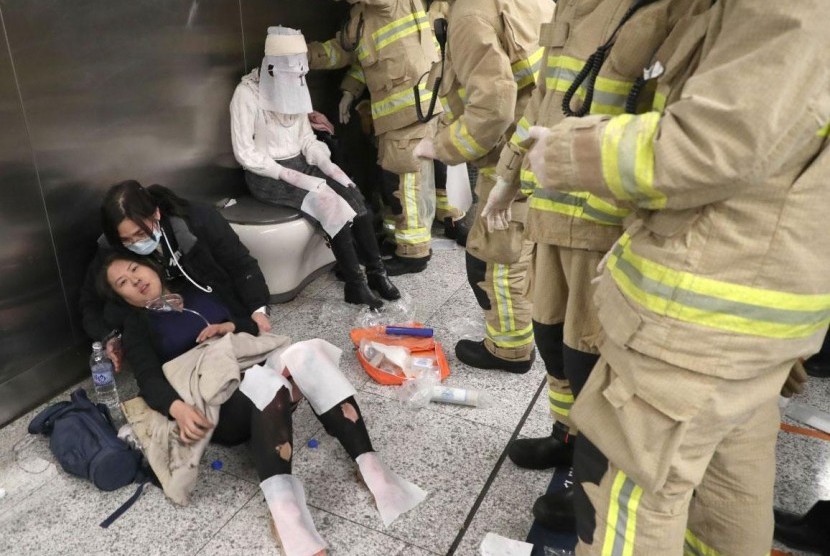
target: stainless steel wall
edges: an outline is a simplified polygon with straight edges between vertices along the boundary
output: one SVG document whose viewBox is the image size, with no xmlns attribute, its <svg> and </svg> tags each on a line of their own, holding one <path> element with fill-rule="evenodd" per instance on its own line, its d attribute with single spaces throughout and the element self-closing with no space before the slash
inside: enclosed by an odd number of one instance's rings
<svg viewBox="0 0 830 556">
<path fill-rule="evenodd" d="M 230 146 L 228 104 L 239 77 L 260 63 L 267 25 L 282 24 L 303 29 L 309 40 L 332 37 L 347 6 L 328 0 L 0 0 L 0 221 L 0 426 L 86 374 L 86 347 L 76 305 L 87 262 L 91 259 L 99 228 L 97 212 L 98 203 L 108 185 L 126 179 L 169 185 L 183 196 L 216 199 L 245 189 Z M 337 102 L 337 76 L 320 74 L 309 79 L 316 107 L 331 114 Z"/>
</svg>

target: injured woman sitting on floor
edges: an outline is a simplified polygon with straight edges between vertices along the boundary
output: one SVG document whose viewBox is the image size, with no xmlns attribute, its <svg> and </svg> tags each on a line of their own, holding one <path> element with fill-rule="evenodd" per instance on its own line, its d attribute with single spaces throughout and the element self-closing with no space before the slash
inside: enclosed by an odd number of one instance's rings
<svg viewBox="0 0 830 556">
<path fill-rule="evenodd" d="M 126 254 L 113 254 L 105 261 L 98 283 L 102 294 L 124 302 L 134 309 L 126 320 L 123 333 L 124 355 L 138 382 L 141 396 L 125 403 L 125 412 L 166 495 L 177 504 L 188 504 L 196 482 L 200 459 L 209 441 L 233 446 L 249 439 L 252 458 L 272 517 L 272 529 L 287 556 L 325 555 L 326 544 L 316 530 L 306 503 L 302 483 L 291 474 L 293 448 L 292 409 L 303 395 L 326 430 L 339 441 L 359 468 L 360 476 L 373 495 L 384 526 L 422 501 L 427 493 L 387 468 L 373 449 L 352 385 L 338 368 L 340 349 L 320 339 L 292 344 L 289 338 L 269 333 L 261 334 L 249 315 L 233 315 L 219 296 L 189 287 L 175 294 L 167 289 L 152 261 Z"/>
</svg>

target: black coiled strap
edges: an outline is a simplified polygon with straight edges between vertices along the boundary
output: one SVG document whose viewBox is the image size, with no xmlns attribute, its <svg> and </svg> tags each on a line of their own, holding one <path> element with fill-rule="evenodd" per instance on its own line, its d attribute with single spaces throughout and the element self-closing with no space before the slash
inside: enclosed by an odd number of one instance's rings
<svg viewBox="0 0 830 556">
<path fill-rule="evenodd" d="M 609 39 L 594 52 L 588 59 L 565 94 L 562 103 L 562 110 L 565 115 L 571 117 L 582 117 L 588 114 L 592 105 L 594 90 L 597 78 L 604 62 L 615 42 L 621 28 L 638 10 L 658 0 L 635 0 L 612 33 Z M 586 89 L 584 102 L 578 110 L 571 110 L 571 101 L 584 82 Z M 632 101 L 630 95 L 627 104 L 636 102 L 636 98 Z"/>
</svg>

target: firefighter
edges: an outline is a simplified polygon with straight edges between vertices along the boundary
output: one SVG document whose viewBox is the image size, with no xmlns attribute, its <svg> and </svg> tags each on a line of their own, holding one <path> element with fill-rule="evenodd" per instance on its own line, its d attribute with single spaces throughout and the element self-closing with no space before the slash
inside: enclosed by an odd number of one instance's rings
<svg viewBox="0 0 830 556">
<path fill-rule="evenodd" d="M 580 540 L 576 554 L 718 554 L 763 555 L 769 553 L 773 529 L 772 508 L 779 391 L 798 360 L 819 350 L 830 320 L 830 241 L 822 218 L 830 200 L 827 182 L 830 171 L 830 71 L 817 61 L 830 49 L 830 4 L 817 0 L 794 3 L 759 3 L 753 0 L 719 0 L 682 19 L 649 62 L 645 78 L 656 87 L 651 109 L 645 113 L 568 118 L 554 126 L 529 130 L 536 143 L 529 156 L 540 186 L 550 193 L 586 192 L 629 204 L 636 210 L 631 224 L 610 249 L 595 295 L 603 331 L 599 359 L 571 414 L 580 431 L 575 456 L 577 523 Z"/>
<path fill-rule="evenodd" d="M 476 191 L 480 199 L 486 199 L 495 182 L 495 167 L 501 147 L 511 136 L 533 89 L 542 58 L 542 50 L 538 45 L 539 22 L 549 20 L 554 6 L 549 0 L 500 0 L 484 3 L 473 0 L 451 0 L 448 24 L 448 39 L 440 94 L 444 109 L 440 129 L 434 137 L 427 137 L 416 147 L 416 156 L 437 159 L 447 164 L 472 163 L 479 169 Z M 535 356 L 530 303 L 525 294 L 525 280 L 531 245 L 522 239 L 524 214 L 518 207 L 526 207 L 525 197 L 520 194 L 508 229 L 489 232 L 479 217 L 475 220 L 468 238 L 466 259 L 468 280 L 486 317 L 486 335 L 483 341 L 461 340 L 456 346 L 456 354 L 459 360 L 473 367 L 521 373 L 529 370 Z"/>
</svg>

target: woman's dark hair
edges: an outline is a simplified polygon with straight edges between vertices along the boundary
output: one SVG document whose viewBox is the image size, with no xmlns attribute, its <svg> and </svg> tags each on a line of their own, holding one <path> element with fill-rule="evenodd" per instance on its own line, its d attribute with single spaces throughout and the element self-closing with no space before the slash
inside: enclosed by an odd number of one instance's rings
<svg viewBox="0 0 830 556">
<path fill-rule="evenodd" d="M 107 273 L 110 266 L 116 261 L 122 260 L 132 262 L 150 268 L 159 276 L 163 287 L 165 286 L 164 273 L 158 264 L 150 257 L 144 257 L 128 252 L 114 252 L 107 255 L 104 260 L 96 278 L 96 289 L 100 297 L 113 301 L 124 303 L 122 298 L 112 287 L 109 283 L 107 277 Z"/>
<path fill-rule="evenodd" d="M 117 248 L 122 247 L 122 242 L 118 232 L 118 226 L 126 219 L 132 220 L 148 236 L 152 236 L 152 230 L 145 224 L 144 220 L 152 217 L 157 207 L 165 216 L 183 216 L 188 202 L 166 187 L 156 184 L 144 188 L 136 180 L 128 180 L 116 184 L 110 187 L 105 196 L 101 208 L 101 223 L 105 236 L 112 247 Z"/>
</svg>

